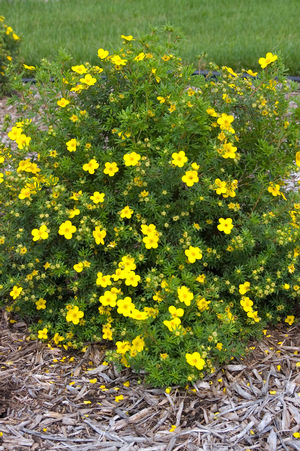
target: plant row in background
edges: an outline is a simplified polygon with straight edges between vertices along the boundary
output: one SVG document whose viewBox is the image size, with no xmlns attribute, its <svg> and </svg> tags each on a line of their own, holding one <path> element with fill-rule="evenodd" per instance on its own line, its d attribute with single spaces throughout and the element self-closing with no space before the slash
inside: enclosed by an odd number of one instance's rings
<svg viewBox="0 0 300 451">
<path fill-rule="evenodd" d="M 23 97 L 27 99 L 26 116 L 7 130 L 13 147 L 1 147 L 0 231 L 1 295 L 5 308 L 30 322 L 31 339 L 47 340 L 59 347 L 80 349 L 88 343 L 105 341 L 108 345 L 107 358 L 136 370 L 143 370 L 152 385 L 184 384 L 214 371 L 217 366 L 243 353 L 248 338 L 260 336 L 265 325 L 283 321 L 293 324 L 299 296 L 299 195 L 297 191 L 286 191 L 284 181 L 300 162 L 300 154 L 296 152 L 299 110 L 288 111 L 287 93 L 291 90 L 283 75 L 284 67 L 279 58 L 271 53 L 260 59 L 261 70 L 257 75 L 250 70 L 236 73 L 229 67 L 216 68 L 223 74 L 217 81 L 191 76 L 193 68 L 183 65 L 172 44 L 172 32 L 162 44 L 160 32 L 140 39 L 124 34 L 122 48 L 114 53 L 99 47 L 97 65 L 81 64 L 64 71 L 62 62 L 53 64 L 43 60 L 36 74 L 37 88 L 23 87 Z M 31 119 L 38 114 L 38 124 Z M 17 79 L 14 87 L 22 88 Z"/>
<path fill-rule="evenodd" d="M 6 93 L 8 78 L 7 69 L 11 62 L 13 62 L 15 58 L 18 53 L 20 37 L 16 34 L 12 27 L 6 24 L 4 16 L 0 16 L 0 94 Z"/>
</svg>

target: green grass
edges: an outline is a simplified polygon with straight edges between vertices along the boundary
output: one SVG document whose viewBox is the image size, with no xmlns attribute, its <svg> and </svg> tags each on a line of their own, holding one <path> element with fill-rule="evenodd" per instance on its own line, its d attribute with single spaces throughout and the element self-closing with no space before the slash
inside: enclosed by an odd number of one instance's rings
<svg viewBox="0 0 300 451">
<path fill-rule="evenodd" d="M 192 62 L 197 68 L 197 56 L 204 52 L 208 54 L 208 59 L 220 65 L 228 65 L 236 69 L 243 68 L 258 68 L 257 59 L 268 51 L 281 52 L 290 74 L 300 74 L 300 30 L 299 26 L 300 8 L 300 0 L 47 0 L 0 0 L 0 15 L 5 16 L 6 20 L 23 38 L 21 52 L 27 64 L 37 64 L 42 57 L 54 58 L 59 48 L 64 48 L 72 54 L 76 63 L 87 61 L 97 62 L 97 48 L 102 47 L 114 51 L 121 43 L 120 34 L 141 35 L 150 31 L 153 27 L 170 24 L 183 33 L 185 38 L 181 43 L 179 52 L 185 62 Z"/>
</svg>

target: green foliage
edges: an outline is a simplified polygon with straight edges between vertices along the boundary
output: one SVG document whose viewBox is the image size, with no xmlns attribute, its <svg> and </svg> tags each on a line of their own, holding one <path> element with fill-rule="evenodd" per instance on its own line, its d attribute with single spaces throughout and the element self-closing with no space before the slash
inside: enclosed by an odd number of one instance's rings
<svg viewBox="0 0 300 451">
<path fill-rule="evenodd" d="M 273 54 L 261 59 L 260 64 L 265 67 L 255 79 L 224 66 L 219 80 L 191 76 L 192 68 L 183 66 L 173 47 L 174 35 L 169 29 L 167 43 L 161 45 L 159 32 L 141 39 L 123 36 L 123 47 L 113 55 L 99 48 L 99 65 L 84 64 L 63 72 L 61 64 L 51 65 L 45 60 L 37 72 L 37 89 L 26 87 L 27 117 L 12 127 L 8 135 L 19 150 L 2 148 L 1 222 L 0 227 L 1 296 L 7 309 L 30 320 L 32 338 L 49 339 L 57 345 L 79 349 L 90 341 L 111 343 L 107 358 L 146 372 L 147 381 L 156 386 L 187 383 L 213 371 L 216 366 L 244 352 L 247 339 L 260 335 L 266 324 L 283 320 L 293 323 L 300 282 L 297 261 L 299 253 L 299 195 L 295 192 L 285 190 L 284 181 L 295 168 L 297 128 L 286 99 L 290 88 L 283 75 L 282 63 Z M 39 112 L 38 122 L 29 120 Z"/>
<path fill-rule="evenodd" d="M 7 71 L 8 66 L 13 62 L 18 52 L 20 38 L 14 31 L 11 26 L 9 26 L 4 22 L 5 18 L 2 16 L 0 16 L 0 93 L 7 93 L 7 84 L 8 80 Z"/>
</svg>

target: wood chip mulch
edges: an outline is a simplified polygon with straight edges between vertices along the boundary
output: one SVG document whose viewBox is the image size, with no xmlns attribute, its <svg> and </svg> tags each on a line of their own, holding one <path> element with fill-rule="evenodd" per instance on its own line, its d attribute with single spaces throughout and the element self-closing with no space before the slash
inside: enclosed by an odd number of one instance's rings
<svg viewBox="0 0 300 451">
<path fill-rule="evenodd" d="M 169 393 L 162 389 L 153 389 L 140 382 L 140 376 L 127 369 L 119 372 L 111 365 L 103 364 L 105 350 L 100 346 L 90 345 L 85 353 L 69 353 L 59 348 L 52 348 L 43 343 L 28 341 L 26 325 L 22 322 L 11 324 L 3 312 L 0 327 L 0 450 L 61 450 L 84 451 L 97 450 L 114 451 L 137 450 L 142 451 L 201 450 L 205 451 L 300 450 L 300 440 L 292 434 L 300 431 L 300 329 L 299 324 L 288 329 L 285 325 L 267 332 L 262 342 L 250 344 L 250 353 L 242 361 L 233 361 L 215 374 L 193 385 L 188 389 L 172 387 Z"/>
</svg>

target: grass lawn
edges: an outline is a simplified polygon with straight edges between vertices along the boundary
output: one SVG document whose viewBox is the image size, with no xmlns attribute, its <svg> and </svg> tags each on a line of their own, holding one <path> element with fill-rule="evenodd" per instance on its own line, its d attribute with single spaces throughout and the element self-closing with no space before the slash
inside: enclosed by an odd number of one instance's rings
<svg viewBox="0 0 300 451">
<path fill-rule="evenodd" d="M 300 74 L 300 30 L 299 26 L 300 8 L 300 0 L 114 0 L 0 0 L 0 14 L 5 16 L 6 20 L 23 38 L 21 52 L 27 64 L 36 64 L 42 57 L 53 58 L 61 46 L 72 54 L 76 63 L 87 61 L 97 62 L 97 48 L 102 47 L 114 51 L 121 43 L 120 34 L 140 35 L 150 31 L 155 26 L 170 24 L 183 33 L 185 38 L 180 45 L 180 55 L 187 61 L 193 63 L 197 67 L 197 56 L 204 52 L 208 53 L 208 59 L 220 65 L 229 65 L 236 69 L 243 67 L 257 69 L 257 59 L 268 51 L 279 52 L 283 55 L 290 74 L 295 75 Z"/>
</svg>

